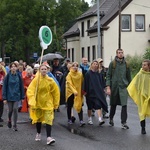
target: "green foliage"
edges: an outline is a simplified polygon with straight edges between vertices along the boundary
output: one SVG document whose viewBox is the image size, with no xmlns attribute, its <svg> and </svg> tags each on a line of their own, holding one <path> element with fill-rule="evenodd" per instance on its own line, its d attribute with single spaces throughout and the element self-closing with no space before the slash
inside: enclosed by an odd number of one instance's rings
<svg viewBox="0 0 150 150">
<path fill-rule="evenodd" d="M 143 59 L 143 57 L 141 56 L 135 55 L 132 57 L 129 55 L 127 55 L 126 58 L 126 60 L 129 64 L 131 71 L 132 77 L 134 77 L 139 71 L 140 70 Z"/>
<path fill-rule="evenodd" d="M 0 0 L 0 49 L 1 47 L 0 54 L 3 57 L 5 53 L 7 57 L 11 57 L 11 61 L 21 59 L 25 60 L 29 63 L 30 58 L 33 54 L 33 52 L 37 52 L 40 57 L 41 51 L 40 42 L 38 36 L 39 29 L 42 25 L 46 25 L 50 27 L 53 35 L 53 39 L 52 43 L 45 52 L 46 53 L 58 51 L 61 51 L 63 43 L 62 34 L 72 26 L 74 20 L 85 11 L 89 8 L 87 4 L 84 0 L 58 0 L 58 2 L 55 0 Z"/>
<path fill-rule="evenodd" d="M 55 15 L 56 23 L 57 27 L 62 29 L 61 31 L 64 33 L 66 31 L 74 24 L 74 20 L 84 12 L 89 9 L 89 6 L 86 5 L 88 4 L 83 1 L 79 0 L 58 0 L 58 2 L 56 6 L 56 11 Z"/>
<path fill-rule="evenodd" d="M 144 59 L 149 59 L 150 61 L 150 48 L 147 48 L 145 51 L 144 55 L 143 56 Z"/>
<path fill-rule="evenodd" d="M 5 44 L 5 53 L 7 56 L 11 56 L 11 60 L 22 59 L 26 60 L 29 59 L 33 52 L 36 52 L 40 53 L 40 46 L 38 36 L 38 31 L 40 27 L 40 26 L 45 25 L 51 26 L 49 19 L 50 13 L 47 8 L 50 8 L 50 5 L 47 4 L 46 1 L 32 0 L 28 1 L 24 0 L 12 0 L 14 1 L 8 0 L 3 0 L 3 2 L 1 6 L 0 4 L 0 17 L 1 15 L 0 22 L 0 42 L 6 43 Z M 1 9 L 2 6 L 2 10 Z"/>
</svg>

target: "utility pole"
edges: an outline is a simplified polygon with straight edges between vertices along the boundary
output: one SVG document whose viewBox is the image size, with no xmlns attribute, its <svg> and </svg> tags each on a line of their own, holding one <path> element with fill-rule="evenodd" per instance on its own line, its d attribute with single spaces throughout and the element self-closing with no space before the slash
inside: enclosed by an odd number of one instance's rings
<svg viewBox="0 0 150 150">
<path fill-rule="evenodd" d="M 97 27 L 98 31 L 97 30 L 98 38 L 98 44 L 97 57 L 100 58 L 101 58 L 101 51 L 100 44 L 101 46 L 100 33 L 100 0 L 97 0 L 97 21 L 98 19 L 97 23 Z"/>
<path fill-rule="evenodd" d="M 121 49 L 121 0 L 119 0 L 119 12 L 118 10 L 119 14 L 118 12 L 119 18 L 119 29 L 118 42 L 118 49 Z"/>
</svg>

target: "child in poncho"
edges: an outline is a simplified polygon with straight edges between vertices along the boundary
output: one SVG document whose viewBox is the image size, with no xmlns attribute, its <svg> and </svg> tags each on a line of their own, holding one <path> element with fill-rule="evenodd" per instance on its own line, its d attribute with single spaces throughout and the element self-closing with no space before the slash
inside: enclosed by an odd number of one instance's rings
<svg viewBox="0 0 150 150">
<path fill-rule="evenodd" d="M 66 78 L 66 96 L 67 108 L 68 124 L 72 124 L 73 123 L 71 117 L 71 113 L 73 106 L 74 108 L 77 112 L 79 117 L 80 125 L 81 127 L 85 125 L 85 122 L 83 120 L 83 112 L 82 108 L 83 102 L 83 95 L 81 91 L 82 91 L 82 87 L 83 77 L 82 73 L 78 71 L 78 64 L 79 63 L 76 62 L 72 63 L 72 67 L 70 68 L 70 72 L 68 74 Z"/>
<path fill-rule="evenodd" d="M 150 60 L 144 60 L 142 64 L 142 68 L 141 69 L 137 74 L 129 85 L 127 89 L 129 93 L 130 96 L 136 104 L 138 108 L 138 112 L 140 120 L 141 128 L 141 134 L 146 134 L 145 125 L 145 121 L 146 117 L 150 117 Z"/>
<path fill-rule="evenodd" d="M 51 128 L 53 123 L 54 115 L 54 109 L 57 109 L 59 105 L 60 97 L 60 93 L 59 88 L 55 82 L 52 78 L 48 77 L 47 73 L 47 69 L 46 65 L 41 65 L 39 69 L 39 72 L 32 81 L 29 86 L 27 90 L 28 103 L 30 107 L 30 115 L 33 124 L 36 123 L 36 127 L 37 133 L 35 139 L 35 141 L 40 141 L 41 139 L 41 127 L 42 123 L 45 123 L 46 125 L 47 141 L 47 145 L 50 145 L 55 142 L 55 139 L 51 137 Z"/>
</svg>

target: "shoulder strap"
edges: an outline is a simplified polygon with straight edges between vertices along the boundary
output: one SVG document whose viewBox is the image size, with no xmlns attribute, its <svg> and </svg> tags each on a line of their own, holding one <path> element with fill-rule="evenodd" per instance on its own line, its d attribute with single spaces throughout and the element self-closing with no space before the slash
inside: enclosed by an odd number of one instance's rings
<svg viewBox="0 0 150 150">
<path fill-rule="evenodd" d="M 112 63 L 113 65 L 113 69 L 117 68 L 116 67 L 116 63 L 115 58 Z M 127 70 L 129 68 L 129 64 L 126 60 L 125 62 Z"/>
<path fill-rule="evenodd" d="M 116 60 L 114 59 L 112 63 L 113 65 L 113 69 L 117 68 L 116 67 Z"/>
<path fill-rule="evenodd" d="M 126 61 L 125 60 L 126 66 L 127 70 L 129 67 L 129 63 Z"/>
</svg>

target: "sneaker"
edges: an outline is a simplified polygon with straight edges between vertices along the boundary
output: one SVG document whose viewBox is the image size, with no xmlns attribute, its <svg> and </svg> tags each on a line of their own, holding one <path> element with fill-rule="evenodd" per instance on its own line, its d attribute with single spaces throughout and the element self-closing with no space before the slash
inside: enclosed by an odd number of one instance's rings
<svg viewBox="0 0 150 150">
<path fill-rule="evenodd" d="M 41 141 L 41 134 L 37 133 L 35 139 L 35 141 Z"/>
<path fill-rule="evenodd" d="M 109 122 L 110 126 L 114 126 L 114 123 L 112 119 L 111 118 Z"/>
<path fill-rule="evenodd" d="M 5 121 L 1 118 L 0 117 L 0 122 L 4 122 Z"/>
<path fill-rule="evenodd" d="M 7 125 L 9 129 L 10 128 L 12 127 L 11 121 L 8 121 Z"/>
<path fill-rule="evenodd" d="M 122 125 L 122 129 L 129 129 L 128 125 L 125 123 L 123 124 Z"/>
<path fill-rule="evenodd" d="M 81 120 L 80 123 L 80 127 L 83 127 L 85 124 L 85 122 Z"/>
<path fill-rule="evenodd" d="M 54 139 L 51 137 L 47 137 L 47 145 L 51 145 L 51 144 L 55 143 L 55 139 Z"/>
<path fill-rule="evenodd" d="M 73 115 L 71 118 L 72 123 L 74 123 L 76 119 Z"/>
<path fill-rule="evenodd" d="M 13 130 L 15 131 L 19 131 L 18 130 L 17 126 L 13 126 Z"/>
<path fill-rule="evenodd" d="M 100 126 L 104 124 L 106 122 L 103 120 L 99 120 L 99 124 Z"/>
<path fill-rule="evenodd" d="M 68 120 L 68 124 L 71 124 L 69 125 L 73 124 L 72 121 L 73 120 Z"/>
<path fill-rule="evenodd" d="M 93 125 L 93 121 L 89 119 L 88 122 L 89 125 Z"/>
</svg>

